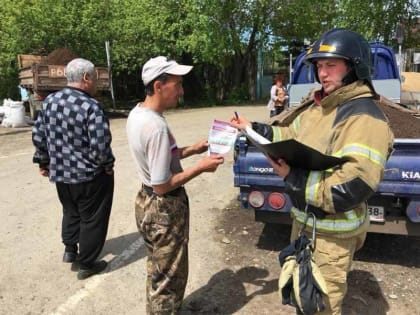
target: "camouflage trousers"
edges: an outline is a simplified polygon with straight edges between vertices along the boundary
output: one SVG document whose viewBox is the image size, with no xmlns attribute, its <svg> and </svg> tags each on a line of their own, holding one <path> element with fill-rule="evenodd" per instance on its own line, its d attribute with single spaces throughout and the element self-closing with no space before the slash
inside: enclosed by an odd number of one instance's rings
<svg viewBox="0 0 420 315">
<path fill-rule="evenodd" d="M 170 314 L 177 314 L 180 310 L 186 287 L 188 274 L 189 205 L 188 198 L 185 192 L 184 188 L 180 188 L 176 195 L 166 195 L 162 197 L 154 194 L 150 195 L 142 188 L 139 192 L 136 199 L 135 206 L 136 223 L 140 233 L 143 237 L 147 248 L 147 277 L 146 288 L 147 304 L 146 308 L 147 314 L 159 315 Z"/>
</svg>

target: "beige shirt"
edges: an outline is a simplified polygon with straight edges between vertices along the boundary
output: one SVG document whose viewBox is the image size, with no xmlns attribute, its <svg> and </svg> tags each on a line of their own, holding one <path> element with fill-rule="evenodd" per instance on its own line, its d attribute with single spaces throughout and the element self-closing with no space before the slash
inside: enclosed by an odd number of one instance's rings
<svg viewBox="0 0 420 315">
<path fill-rule="evenodd" d="M 127 124 L 126 128 L 129 147 L 142 183 L 148 186 L 163 184 L 170 180 L 173 174 L 177 173 L 182 171 L 177 144 L 171 132 L 164 116 L 150 109 L 144 108 L 140 106 L 136 106 L 131 111 L 127 120 Z"/>
</svg>

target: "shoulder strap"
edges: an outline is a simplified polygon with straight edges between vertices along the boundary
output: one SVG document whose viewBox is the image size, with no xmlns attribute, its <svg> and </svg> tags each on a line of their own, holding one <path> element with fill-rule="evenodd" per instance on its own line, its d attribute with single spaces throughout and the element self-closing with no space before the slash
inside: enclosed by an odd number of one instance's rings
<svg viewBox="0 0 420 315">
<path fill-rule="evenodd" d="M 335 125 L 351 116 L 364 114 L 380 120 L 387 121 L 386 117 L 380 108 L 372 97 L 362 97 L 360 98 L 351 99 L 338 106 L 337 111 L 336 117 L 334 121 L 333 125 Z"/>
</svg>

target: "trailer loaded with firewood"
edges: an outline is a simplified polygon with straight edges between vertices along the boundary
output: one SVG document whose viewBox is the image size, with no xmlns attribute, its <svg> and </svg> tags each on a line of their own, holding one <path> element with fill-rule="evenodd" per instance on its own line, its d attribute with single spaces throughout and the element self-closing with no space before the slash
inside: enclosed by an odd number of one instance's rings
<svg viewBox="0 0 420 315">
<path fill-rule="evenodd" d="M 66 63 L 77 57 L 69 49 L 63 48 L 57 49 L 45 56 L 38 55 L 22 54 L 18 55 L 19 76 L 20 86 L 28 91 L 29 100 L 30 118 L 35 119 L 38 111 L 40 110 L 43 99 L 48 95 L 53 92 L 61 89 L 67 85 L 67 80 L 65 74 Z M 97 76 L 98 80 L 97 85 L 97 90 L 109 90 L 109 72 L 107 67 L 96 67 Z"/>
</svg>

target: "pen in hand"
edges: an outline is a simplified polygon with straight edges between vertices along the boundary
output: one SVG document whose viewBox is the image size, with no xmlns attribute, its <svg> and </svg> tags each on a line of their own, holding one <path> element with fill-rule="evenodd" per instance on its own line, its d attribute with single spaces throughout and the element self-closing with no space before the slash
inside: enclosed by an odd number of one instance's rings
<svg viewBox="0 0 420 315">
<path fill-rule="evenodd" d="M 237 111 L 234 111 L 234 115 L 231 118 L 231 122 L 232 122 L 234 127 L 240 130 L 245 130 L 247 126 L 252 127 L 252 123 L 242 116 L 240 117 Z"/>
</svg>

